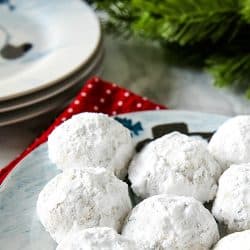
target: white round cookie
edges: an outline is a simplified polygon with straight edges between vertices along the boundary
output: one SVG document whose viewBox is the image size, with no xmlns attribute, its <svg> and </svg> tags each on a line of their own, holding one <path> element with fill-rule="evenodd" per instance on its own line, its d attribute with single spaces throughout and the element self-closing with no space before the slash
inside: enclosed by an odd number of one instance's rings
<svg viewBox="0 0 250 250">
<path fill-rule="evenodd" d="M 227 120 L 224 124 L 221 125 L 217 131 L 210 140 L 208 148 L 210 152 L 220 164 L 224 170 L 228 168 L 231 164 L 235 164 L 246 163 L 250 162 L 250 116 L 246 115 L 241 115 Z"/>
<path fill-rule="evenodd" d="M 219 185 L 217 194 L 213 205 L 212 212 L 216 219 L 222 224 L 226 226 L 228 232 L 233 232 L 245 230 L 250 228 L 250 164 L 242 164 L 238 165 L 233 165 L 225 171 L 219 180 Z"/>
<path fill-rule="evenodd" d="M 228 235 L 220 240 L 213 249 L 214 250 L 250 250 L 250 230 L 245 230 L 247 231 L 238 232 Z"/>
<path fill-rule="evenodd" d="M 131 212 L 126 220 L 122 231 L 122 235 L 133 240 L 139 244 L 141 244 L 143 249 L 180 250 L 208 250 L 219 240 L 219 234 L 217 225 L 213 217 L 207 209 L 198 201 L 191 197 L 177 196 L 171 196 L 163 194 L 163 195 L 152 196 L 138 204 Z"/>
<path fill-rule="evenodd" d="M 87 112 L 76 115 L 56 128 L 49 136 L 48 141 L 48 151 L 50 160 L 56 164 L 58 168 L 63 170 L 69 168 L 84 168 L 92 167 L 94 168 L 103 167 L 113 172 L 118 177 L 122 179 L 127 175 L 127 171 L 128 163 L 132 156 L 133 152 L 133 145 L 130 131 L 114 119 L 109 117 L 106 115 L 98 113 L 89 113 Z"/>
<path fill-rule="evenodd" d="M 83 170 L 75 169 L 67 169 L 62 173 L 53 178 L 44 188 L 39 195 L 37 203 L 37 214 L 42 224 L 54 240 L 59 243 L 73 228 L 77 228 L 81 229 L 98 226 L 105 226 L 113 228 L 120 232 L 124 219 L 132 208 L 128 192 L 128 187 L 126 183 L 121 181 L 112 174 L 104 169 L 87 169 Z"/>
<path fill-rule="evenodd" d="M 114 230 L 110 228 L 104 227 L 94 227 L 96 228 L 91 228 L 79 231 L 69 234 L 66 238 L 61 241 L 56 250 L 83 250 L 81 249 L 88 250 L 139 250 L 134 242 L 120 235 Z"/>
<path fill-rule="evenodd" d="M 128 172 L 129 172 L 129 178 L 132 184 L 133 191 L 139 196 L 143 198 L 159 194 L 166 194 L 186 196 L 191 196 L 202 202 L 210 201 L 215 197 L 217 189 L 217 182 L 221 172 L 221 168 L 208 151 L 206 142 L 195 138 L 189 137 L 178 132 L 173 132 L 162 137 L 150 143 L 138 154 L 134 158 L 130 164 Z"/>
</svg>

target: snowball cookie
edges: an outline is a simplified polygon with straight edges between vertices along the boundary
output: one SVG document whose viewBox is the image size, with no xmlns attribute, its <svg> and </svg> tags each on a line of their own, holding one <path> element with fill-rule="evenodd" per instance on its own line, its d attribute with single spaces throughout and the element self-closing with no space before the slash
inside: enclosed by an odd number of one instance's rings
<svg viewBox="0 0 250 250">
<path fill-rule="evenodd" d="M 208 151 L 206 142 L 185 135 L 178 132 L 173 132 L 162 137 L 150 143 L 137 155 L 133 159 L 129 167 L 129 178 L 132 184 L 133 191 L 139 196 L 144 198 L 158 194 L 171 194 L 176 195 L 191 196 L 202 202 L 208 201 L 213 199 L 217 190 L 217 181 L 221 173 L 221 168 Z"/>
<path fill-rule="evenodd" d="M 225 171 L 219 180 L 219 185 L 217 194 L 213 205 L 212 212 L 218 221 L 227 227 L 228 232 L 242 231 L 243 230 L 250 229 L 250 164 L 242 164 L 240 165 L 233 165 Z"/>
<path fill-rule="evenodd" d="M 223 124 L 219 128 L 216 133 L 212 137 L 210 142 L 208 148 L 211 153 L 217 160 L 221 165 L 224 170 L 230 166 L 231 164 L 235 164 L 246 163 L 250 162 L 250 116 L 244 115 L 246 116 L 237 116 L 228 120 Z"/>
<path fill-rule="evenodd" d="M 105 226 L 113 228 L 120 232 L 120 230 L 125 218 L 131 209 L 131 203 L 128 192 L 128 187 L 126 183 L 121 181 L 112 174 L 104 169 L 87 169 L 83 170 L 75 169 L 67 169 L 62 173 L 53 178 L 44 188 L 39 195 L 37 203 L 37 214 L 42 224 L 56 242 L 60 242 L 72 228 L 77 228 L 82 229 L 97 226 Z"/>
<path fill-rule="evenodd" d="M 100 250 L 140 250 L 136 246 L 134 242 L 120 235 L 114 230 L 110 228 L 104 227 L 94 227 L 96 228 L 91 228 L 79 231 L 69 234 L 66 238 L 62 240 L 56 249 L 57 250 Z"/>
<path fill-rule="evenodd" d="M 163 195 L 152 196 L 138 204 L 131 212 L 126 220 L 122 231 L 122 235 L 133 240 L 139 244 L 142 243 L 142 249 L 167 250 L 208 250 L 219 238 L 219 234 L 216 222 L 208 210 L 198 201 L 191 197 L 177 196 L 171 196 L 163 194 Z"/>
<path fill-rule="evenodd" d="M 106 115 L 98 113 L 90 113 L 86 112 L 74 116 L 69 120 L 63 123 L 54 130 L 50 135 L 48 139 L 48 147 L 49 157 L 53 163 L 55 163 L 59 169 L 76 168 L 95 167 L 93 168 L 103 167 L 110 170 L 115 173 L 116 176 L 123 179 L 127 173 L 127 166 L 130 159 L 132 157 L 133 149 L 132 139 L 129 130 L 112 118 L 111 118 Z"/>
<path fill-rule="evenodd" d="M 216 245 L 214 249 L 215 250 L 250 250 L 250 230 L 246 230 L 246 231 L 239 232 L 231 234 L 221 239 Z"/>
</svg>

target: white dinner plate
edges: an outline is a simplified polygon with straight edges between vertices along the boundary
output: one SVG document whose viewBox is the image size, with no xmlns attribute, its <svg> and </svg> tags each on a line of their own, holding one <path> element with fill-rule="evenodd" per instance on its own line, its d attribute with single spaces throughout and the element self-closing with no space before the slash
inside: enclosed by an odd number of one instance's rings
<svg viewBox="0 0 250 250">
<path fill-rule="evenodd" d="M 41 0 L 21 0 L 15 1 L 10 0 L 6 1 L 0 1 L 0 15 L 1 19 L 0 30 L 0 101 L 10 99 L 42 89 L 51 85 L 65 78 L 85 65 L 91 58 L 98 46 L 101 40 L 101 33 L 99 21 L 94 12 L 84 1 L 78 0 L 51 0 L 47 1 Z"/>
<path fill-rule="evenodd" d="M 0 102 L 0 117 L 5 114 L 1 114 L 1 113 L 5 113 L 9 111 L 15 110 L 35 104 L 48 99 L 57 95 L 71 88 L 75 85 L 81 80 L 92 74 L 97 73 L 95 69 L 99 68 L 102 63 L 104 55 L 104 50 L 101 46 L 100 50 L 94 59 L 87 65 L 82 68 L 71 76 L 61 82 L 58 83 L 52 86 L 42 90 L 35 92 L 31 94 L 27 95 L 14 99 L 8 101 Z"/>
<path fill-rule="evenodd" d="M 56 244 L 51 238 L 38 221 L 36 213 L 36 203 L 39 193 L 46 183 L 59 172 L 53 164 L 48 160 L 47 144 L 46 142 L 35 150 L 20 162 L 4 182 L 0 188 L 0 248 L 8 250 L 55 250 Z M 210 133 L 216 130 L 228 117 L 212 114 L 201 113 L 182 111 L 150 111 L 144 112 L 130 113 L 119 116 L 121 122 L 127 126 L 131 131 L 135 144 L 148 138 L 160 135 L 167 131 L 175 130 L 181 128 L 193 134 L 203 132 Z"/>
<path fill-rule="evenodd" d="M 74 82 L 74 86 L 68 90 L 50 98 L 30 106 L 16 110 L 4 113 L 0 113 L 0 127 L 10 125 L 28 120 L 39 116 L 55 110 L 62 111 L 69 103 L 75 96 L 79 90 L 83 85 L 84 82 L 89 78 L 100 73 L 102 65 L 96 65 L 96 67 L 90 72 L 81 76 Z"/>
</svg>

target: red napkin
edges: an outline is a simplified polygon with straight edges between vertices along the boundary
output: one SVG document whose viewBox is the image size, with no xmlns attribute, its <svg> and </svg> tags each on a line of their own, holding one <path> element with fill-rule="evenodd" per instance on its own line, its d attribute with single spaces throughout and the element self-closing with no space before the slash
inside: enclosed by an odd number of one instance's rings
<svg viewBox="0 0 250 250">
<path fill-rule="evenodd" d="M 83 87 L 80 92 L 67 108 L 58 116 L 50 127 L 39 137 L 23 152 L 15 159 L 2 169 L 0 171 L 0 185 L 6 177 L 15 166 L 27 155 L 37 147 L 41 144 L 47 141 L 48 135 L 53 131 L 55 127 L 71 117 L 72 115 L 77 114 L 83 112 L 98 112 L 105 113 L 109 115 L 115 115 L 125 113 L 139 111 L 152 110 L 167 109 L 163 106 L 150 101 L 147 98 L 139 96 L 127 90 L 116 85 L 116 84 L 107 82 L 97 77 L 94 77 L 89 80 L 86 83 Z"/>
</svg>

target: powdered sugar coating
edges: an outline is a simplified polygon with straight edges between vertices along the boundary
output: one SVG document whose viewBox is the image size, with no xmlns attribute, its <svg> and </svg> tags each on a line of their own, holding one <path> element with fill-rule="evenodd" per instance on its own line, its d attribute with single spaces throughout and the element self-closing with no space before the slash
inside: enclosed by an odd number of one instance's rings
<svg viewBox="0 0 250 250">
<path fill-rule="evenodd" d="M 198 201 L 191 197 L 174 196 L 164 195 L 157 195 L 144 200 L 135 207 L 131 212 L 126 221 L 121 234 L 133 240 L 142 245 L 141 249 L 154 250 L 207 250 L 215 244 L 219 238 L 219 234 L 216 222 L 208 210 Z"/>
<path fill-rule="evenodd" d="M 211 153 L 217 160 L 225 171 L 231 164 L 235 164 L 246 163 L 250 162 L 250 115 L 240 115 L 242 116 L 237 116 L 228 120 L 223 124 L 219 128 L 216 133 L 212 137 L 210 142 L 208 148 Z"/>
<path fill-rule="evenodd" d="M 98 113 L 90 113 L 86 112 L 74 116 L 70 119 L 59 126 L 51 133 L 48 139 L 48 150 L 51 161 L 56 164 L 58 168 L 63 170 L 69 168 L 85 168 L 91 167 L 96 168 L 103 167 L 113 172 L 118 177 L 122 179 L 126 176 L 128 163 L 132 156 L 133 152 L 133 146 L 130 131 L 112 118 L 111 118 L 106 115 Z"/>
<path fill-rule="evenodd" d="M 104 169 L 87 169 L 83 170 L 75 169 L 68 169 L 55 177 L 46 185 L 39 195 L 37 203 L 37 214 L 42 224 L 56 242 L 60 242 L 73 228 L 81 229 L 98 226 L 105 226 L 113 228 L 119 232 L 126 216 L 132 208 L 128 192 L 128 188 L 127 184 L 118 179 L 112 174 Z"/>
<path fill-rule="evenodd" d="M 221 173 L 221 168 L 208 151 L 206 142 L 185 135 L 177 132 L 173 132 L 162 137 L 150 143 L 137 155 L 133 159 L 129 167 L 129 178 L 132 184 L 133 191 L 139 196 L 143 198 L 163 193 L 176 195 L 191 196 L 203 202 L 212 200 L 216 194 L 217 188 L 217 181 Z"/>
<path fill-rule="evenodd" d="M 75 232 L 73 234 L 69 234 L 64 241 L 63 239 L 56 249 L 57 250 L 82 250 L 80 249 L 89 250 L 140 250 L 136 246 L 134 242 L 120 235 L 114 230 L 110 228 L 104 227 L 94 227 L 96 228 L 91 228 Z"/>
<path fill-rule="evenodd" d="M 212 212 L 213 214 L 219 222 L 227 226 L 227 230 L 230 232 L 242 231 L 243 230 L 250 229 L 250 164 L 241 164 L 239 165 L 233 165 L 225 171 L 219 180 L 219 185 L 217 194 L 213 205 Z"/>
<path fill-rule="evenodd" d="M 213 250 L 250 250 L 250 230 L 245 230 L 247 231 L 238 232 L 228 235 L 220 240 L 216 245 Z"/>
</svg>

